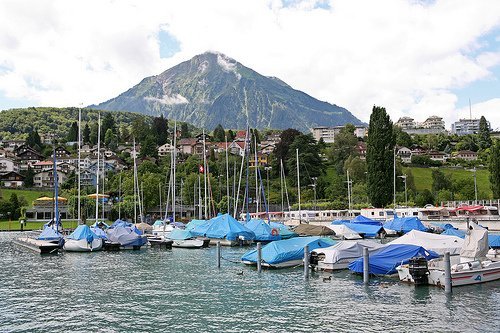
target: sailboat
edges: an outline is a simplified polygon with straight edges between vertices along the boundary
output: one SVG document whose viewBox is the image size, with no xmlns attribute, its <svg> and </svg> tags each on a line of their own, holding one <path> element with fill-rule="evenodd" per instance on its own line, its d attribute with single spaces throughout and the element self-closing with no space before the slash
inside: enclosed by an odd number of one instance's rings
<svg viewBox="0 0 500 333">
<path fill-rule="evenodd" d="M 18 238 L 13 241 L 15 244 L 40 253 L 41 254 L 49 254 L 56 253 L 64 246 L 64 238 L 60 231 L 62 231 L 62 225 L 60 219 L 58 203 L 59 203 L 58 190 L 57 160 L 56 157 L 55 148 L 54 146 L 53 165 L 54 200 L 54 218 L 45 225 L 41 233 L 36 239 L 27 236 Z"/>
<path fill-rule="evenodd" d="M 81 155 L 80 151 L 81 147 L 81 108 L 79 111 L 78 138 L 78 220 L 78 227 L 65 239 L 64 250 L 70 252 L 89 252 L 101 250 L 103 246 L 103 238 L 93 232 L 89 226 L 81 223 L 81 184 L 80 180 L 81 168 Z M 98 197 L 96 197 L 96 201 L 98 201 Z"/>
</svg>

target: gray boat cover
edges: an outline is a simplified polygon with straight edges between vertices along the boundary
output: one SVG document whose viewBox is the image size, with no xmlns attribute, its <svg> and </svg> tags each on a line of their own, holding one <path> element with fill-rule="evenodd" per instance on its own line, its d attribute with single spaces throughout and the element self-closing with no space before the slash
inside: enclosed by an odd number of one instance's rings
<svg viewBox="0 0 500 333">
<path fill-rule="evenodd" d="M 370 251 L 381 248 L 386 245 L 367 240 L 360 240 L 356 241 L 342 241 L 330 247 L 317 249 L 311 252 L 325 255 L 324 264 L 334 264 L 344 259 L 348 259 L 352 258 L 353 260 L 359 257 L 363 256 L 363 249 L 366 248 Z"/>
</svg>

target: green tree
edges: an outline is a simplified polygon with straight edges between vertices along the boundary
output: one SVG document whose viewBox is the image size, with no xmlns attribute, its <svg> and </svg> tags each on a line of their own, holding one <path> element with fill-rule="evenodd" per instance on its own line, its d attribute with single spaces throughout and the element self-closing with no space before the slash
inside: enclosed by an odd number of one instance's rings
<svg viewBox="0 0 500 333">
<path fill-rule="evenodd" d="M 26 140 L 26 144 L 30 147 L 40 152 L 43 148 L 43 144 L 41 143 L 41 139 L 38 133 L 38 131 L 34 130 L 33 130 L 28 133 L 28 136 Z"/>
<path fill-rule="evenodd" d="M 366 179 L 366 169 L 367 171 L 366 161 L 362 160 L 361 159 L 360 157 L 356 156 L 349 156 L 345 162 L 344 167 L 344 172 L 345 172 L 349 171 L 350 179 L 354 181 L 356 183 L 364 183 Z"/>
<path fill-rule="evenodd" d="M 293 143 L 289 147 L 289 156 L 286 162 L 289 172 L 289 176 L 292 184 L 297 185 L 297 166 L 296 151 L 298 148 L 299 156 L 300 178 L 301 186 L 306 186 L 312 182 L 312 177 L 318 177 L 322 174 L 323 170 L 322 166 L 323 164 L 319 153 L 319 149 L 315 140 L 311 134 L 301 134 L 295 138 Z"/>
<path fill-rule="evenodd" d="M 169 141 L 168 126 L 168 120 L 164 118 L 163 114 L 162 114 L 158 117 L 153 118 L 152 130 L 152 134 L 155 136 L 157 145 L 160 146 L 168 142 Z"/>
<path fill-rule="evenodd" d="M 106 147 L 114 151 L 115 150 L 117 149 L 118 143 L 118 138 L 111 128 L 108 128 L 105 134 L 104 143 Z"/>
<path fill-rule="evenodd" d="M 31 166 L 28 165 L 28 169 L 24 172 L 24 178 L 25 176 L 24 183 L 24 187 L 29 188 L 33 187 L 34 185 L 34 179 L 35 173 L 31 167 Z"/>
<path fill-rule="evenodd" d="M 482 149 L 486 149 L 492 146 L 492 141 L 490 135 L 490 129 L 487 121 L 484 116 L 481 116 L 479 124 L 478 140 L 479 146 Z"/>
<path fill-rule="evenodd" d="M 182 123 L 181 126 L 181 138 L 189 138 L 191 137 L 191 133 L 189 129 L 189 127 L 187 123 Z"/>
<path fill-rule="evenodd" d="M 70 128 L 66 139 L 70 142 L 73 142 L 78 140 L 78 126 L 77 122 L 73 122 Z"/>
<path fill-rule="evenodd" d="M 213 140 L 216 142 L 224 142 L 225 140 L 225 131 L 221 124 L 218 124 L 214 130 L 213 133 Z"/>
<path fill-rule="evenodd" d="M 132 128 L 132 133 L 136 140 L 136 141 L 141 142 L 146 139 L 147 136 L 151 135 L 151 129 L 144 116 L 137 116 L 133 121 L 131 126 Z M 153 141 L 155 144 L 156 142 L 156 138 L 152 135 Z"/>
<path fill-rule="evenodd" d="M 294 141 L 296 137 L 302 134 L 302 133 L 295 129 L 286 129 L 281 133 L 280 137 L 280 141 L 275 147 L 273 153 L 274 159 L 273 157 L 272 171 L 275 176 L 279 176 L 281 168 L 280 165 L 282 159 L 284 167 L 285 171 L 285 174 L 288 174 L 288 169 L 286 161 L 289 156 L 289 150 L 290 146 Z M 291 154 L 295 154 L 294 150 Z"/>
<path fill-rule="evenodd" d="M 432 172 L 432 192 L 437 193 L 442 190 L 450 190 L 452 187 L 452 182 L 450 178 L 448 176 L 444 174 L 444 172 L 439 169 L 433 169 Z"/>
<path fill-rule="evenodd" d="M 396 145 L 404 147 L 411 148 L 412 144 L 413 144 L 411 136 L 407 133 L 403 131 L 400 127 L 395 125 L 393 130 L 395 135 Z"/>
<path fill-rule="evenodd" d="M 493 194 L 493 198 L 500 198 L 500 142 L 496 139 L 491 147 L 491 151 L 489 163 L 490 180 L 490 184 Z"/>
<path fill-rule="evenodd" d="M 86 143 L 90 143 L 90 138 L 91 130 L 87 122 L 83 130 L 83 142 Z"/>
<path fill-rule="evenodd" d="M 114 133 L 116 134 L 116 126 L 114 118 L 111 112 L 107 112 L 104 116 L 102 121 L 101 128 L 101 140 L 105 139 L 105 135 L 109 129 Z"/>
<path fill-rule="evenodd" d="M 155 137 L 151 135 L 147 135 L 141 142 L 140 155 L 142 158 L 147 157 L 155 157 L 155 159 L 158 155 L 156 154 L 158 153 L 156 143 Z"/>
<path fill-rule="evenodd" d="M 366 161 L 367 161 L 367 186 L 369 201 L 376 207 L 383 207 L 389 204 L 392 198 L 393 180 L 393 158 L 395 142 L 393 132 L 393 125 L 388 114 L 386 112 L 385 108 L 374 106 L 371 114 L 368 132 Z"/>
<path fill-rule="evenodd" d="M 336 168 L 337 172 L 341 173 L 345 162 L 349 156 L 354 155 L 355 150 L 355 146 L 357 142 L 357 138 L 354 134 L 355 127 L 351 124 L 345 125 L 336 136 L 329 155 L 334 164 Z"/>
<path fill-rule="evenodd" d="M 16 193 L 12 193 L 9 200 L 11 216 L 11 218 L 16 220 L 20 217 L 21 213 L 21 206 L 18 198 Z"/>
<path fill-rule="evenodd" d="M 417 194 L 417 195 L 415 198 L 415 204 L 419 207 L 423 207 L 428 204 L 434 204 L 435 199 L 434 198 L 433 194 L 427 189 L 426 189 L 422 192 Z"/>
</svg>

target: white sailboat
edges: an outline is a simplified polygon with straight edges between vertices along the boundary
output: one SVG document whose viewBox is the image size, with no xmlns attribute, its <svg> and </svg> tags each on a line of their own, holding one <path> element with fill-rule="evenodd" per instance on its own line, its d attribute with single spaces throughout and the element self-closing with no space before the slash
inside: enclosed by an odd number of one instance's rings
<svg viewBox="0 0 500 333">
<path fill-rule="evenodd" d="M 81 217 L 81 181 L 80 183 L 81 168 L 81 109 L 79 109 L 78 136 L 78 207 L 77 211 L 78 217 L 78 226 L 69 236 L 65 238 L 65 242 L 63 248 L 65 251 L 72 252 L 92 252 L 101 250 L 103 246 L 103 239 L 94 233 L 89 226 L 82 224 Z M 98 126 L 100 127 L 100 113 L 99 115 Z M 98 201 L 98 196 L 96 196 L 96 201 Z M 99 128 L 98 132 L 100 132 L 100 128 Z"/>
</svg>

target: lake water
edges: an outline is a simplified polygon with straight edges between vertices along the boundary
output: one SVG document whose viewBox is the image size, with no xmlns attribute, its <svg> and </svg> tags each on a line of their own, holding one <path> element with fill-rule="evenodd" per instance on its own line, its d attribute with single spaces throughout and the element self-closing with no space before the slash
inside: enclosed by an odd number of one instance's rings
<svg viewBox="0 0 500 333">
<path fill-rule="evenodd" d="M 481 285 L 455 288 L 452 297 L 447 297 L 441 288 L 406 286 L 393 279 L 374 279 L 368 287 L 363 286 L 362 279 L 351 275 L 348 271 L 334 274 L 330 282 L 323 282 L 323 275 L 313 274 L 308 281 L 303 281 L 303 268 L 264 271 L 259 275 L 256 270 L 228 260 L 223 260 L 221 270 L 216 269 L 215 248 L 194 250 L 182 249 L 164 250 L 148 249 L 126 252 L 66 253 L 50 256 L 43 256 L 17 247 L 10 242 L 19 233 L 0 233 L 0 332 L 222 332 L 254 331 L 259 332 L 353 332 L 500 332 L 500 281 Z M 248 249 L 244 248 L 223 248 L 223 256 L 228 259 L 237 259 Z"/>
</svg>

